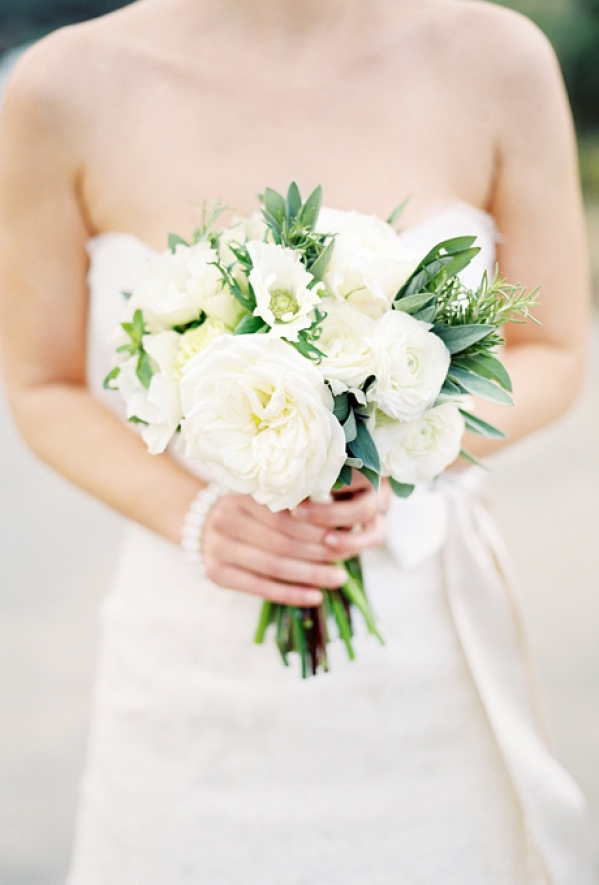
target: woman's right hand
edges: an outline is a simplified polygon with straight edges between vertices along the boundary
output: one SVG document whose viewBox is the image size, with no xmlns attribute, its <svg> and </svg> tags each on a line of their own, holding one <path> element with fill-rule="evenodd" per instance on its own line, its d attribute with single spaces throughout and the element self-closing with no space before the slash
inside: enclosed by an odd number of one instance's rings
<svg viewBox="0 0 599 885">
<path fill-rule="evenodd" d="M 229 494 L 218 500 L 208 515 L 203 536 L 203 556 L 207 576 L 215 583 L 221 586 L 254 594 L 278 603 L 303 607 L 317 606 L 322 600 L 321 588 L 338 589 L 345 581 L 345 571 L 333 563 L 359 554 L 366 548 L 379 546 L 384 538 L 384 523 L 380 498 L 372 489 L 360 489 L 348 499 L 325 504 L 303 506 L 294 511 L 271 512 L 266 506 L 258 504 L 249 496 Z"/>
</svg>

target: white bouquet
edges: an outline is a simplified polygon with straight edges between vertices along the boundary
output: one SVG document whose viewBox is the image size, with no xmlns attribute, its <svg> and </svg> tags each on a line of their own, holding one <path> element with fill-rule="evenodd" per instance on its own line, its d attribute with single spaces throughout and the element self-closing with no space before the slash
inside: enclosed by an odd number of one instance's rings
<svg viewBox="0 0 599 885">
<path fill-rule="evenodd" d="M 440 243 L 424 257 L 407 253 L 390 220 L 321 208 L 322 190 L 318 187 L 304 203 L 294 182 L 285 197 L 267 188 L 262 212 L 219 228 L 219 205 L 207 213 L 190 243 L 171 233 L 167 251 L 150 259 L 139 284 L 128 297 L 128 318 L 122 323 L 118 362 L 104 384 L 119 390 L 151 453 L 163 452 L 176 434 L 186 456 L 206 464 L 215 478 L 233 492 L 247 494 L 274 511 L 292 508 L 307 498 L 324 501 L 351 483 L 353 470 L 361 472 L 375 487 L 386 477 L 397 495 L 407 498 L 417 484 L 431 482 L 460 456 L 476 461 L 461 448 L 464 430 L 492 438 L 504 434 L 465 409 L 467 394 L 511 405 L 509 376 L 494 352 L 502 342 L 500 330 L 505 321 L 526 321 L 535 297 L 495 276 L 491 281 L 484 275 L 477 290 L 467 289 L 457 276 L 479 251 L 472 236 L 456 238 Z M 271 623 L 285 664 L 293 650 L 300 655 L 303 676 L 327 668 L 327 648 L 333 624 L 353 659 L 352 610 L 360 611 L 369 632 L 382 641 L 364 589 L 358 558 L 343 563 L 348 579 L 338 591 L 325 590 L 320 609 L 303 609 L 265 602 L 255 641 L 262 642 Z"/>
</svg>

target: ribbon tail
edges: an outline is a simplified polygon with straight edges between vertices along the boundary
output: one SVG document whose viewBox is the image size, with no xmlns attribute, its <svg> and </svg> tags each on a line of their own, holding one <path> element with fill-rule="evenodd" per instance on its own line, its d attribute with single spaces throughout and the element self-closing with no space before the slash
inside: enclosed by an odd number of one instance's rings
<svg viewBox="0 0 599 885">
<path fill-rule="evenodd" d="M 551 885 L 597 885 L 593 869 L 590 833 L 584 799 L 578 787 L 552 754 L 545 739 L 521 621 L 506 570 L 502 566 L 503 550 L 492 521 L 482 503 L 471 495 L 450 496 L 450 515 L 447 541 L 442 556 L 448 602 L 458 637 L 509 775 L 519 800 L 527 830 L 534 841 Z"/>
</svg>

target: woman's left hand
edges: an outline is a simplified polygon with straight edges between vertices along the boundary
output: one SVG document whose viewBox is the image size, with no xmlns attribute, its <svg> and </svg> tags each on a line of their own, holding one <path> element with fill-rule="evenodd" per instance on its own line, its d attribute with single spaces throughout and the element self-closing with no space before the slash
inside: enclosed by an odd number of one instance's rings
<svg viewBox="0 0 599 885">
<path fill-rule="evenodd" d="M 378 493 L 363 475 L 354 470 L 352 484 L 338 491 L 333 492 L 333 501 L 329 503 L 304 502 L 290 512 L 293 517 L 328 529 L 323 542 L 332 549 L 338 551 L 338 559 L 347 559 L 357 555 L 365 549 L 379 547 L 385 542 L 385 514 L 389 508 L 392 493 L 388 480 L 382 480 Z"/>
</svg>

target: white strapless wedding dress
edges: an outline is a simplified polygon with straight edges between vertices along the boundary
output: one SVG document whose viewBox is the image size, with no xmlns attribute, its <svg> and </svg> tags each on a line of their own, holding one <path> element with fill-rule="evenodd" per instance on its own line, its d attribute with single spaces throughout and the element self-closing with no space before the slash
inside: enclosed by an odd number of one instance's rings
<svg viewBox="0 0 599 885">
<path fill-rule="evenodd" d="M 517 606 L 507 582 L 501 544 L 480 498 L 477 470 L 392 503 L 387 546 L 364 557 L 367 588 L 387 642 L 383 648 L 366 635 L 358 640 L 358 659 L 350 665 L 341 649 L 334 649 L 332 673 L 302 683 L 296 669 L 285 670 L 272 641 L 258 647 L 252 642 L 261 600 L 220 588 L 201 578 L 176 547 L 136 525 L 128 528 L 116 576 L 101 611 L 101 654 L 69 885 L 541 885 L 591 885 L 595 881 L 588 853 L 584 804 L 578 790 L 548 750 L 537 717 Z M 134 236 L 107 233 L 90 241 L 90 384 L 110 408 L 119 410 L 119 398 L 100 389 L 111 360 L 109 340 L 124 308 L 120 292 L 131 288 L 151 250 Z M 422 251 L 440 239 L 459 234 L 478 234 L 482 251 L 471 271 L 475 276 L 495 262 L 494 226 L 489 216 L 464 204 L 453 204 L 404 234 L 405 241 Z"/>
</svg>

